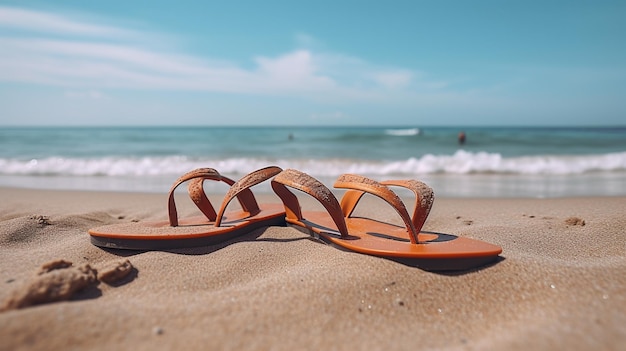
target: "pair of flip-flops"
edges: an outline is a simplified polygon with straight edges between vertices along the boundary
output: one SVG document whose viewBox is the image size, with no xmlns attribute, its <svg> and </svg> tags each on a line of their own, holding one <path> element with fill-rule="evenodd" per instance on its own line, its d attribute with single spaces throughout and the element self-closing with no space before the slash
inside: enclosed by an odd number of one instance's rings
<svg viewBox="0 0 626 351">
<path fill-rule="evenodd" d="M 494 261 L 503 250 L 498 246 L 470 238 L 421 230 L 431 208 L 434 199 L 432 188 L 417 180 L 399 180 L 378 182 L 358 175 L 346 174 L 339 177 L 333 187 L 346 190 L 340 202 L 325 185 L 305 173 L 292 169 L 282 170 L 278 167 L 268 167 L 250 173 L 236 182 L 209 168 L 197 169 L 182 176 L 173 185 L 168 196 L 169 221 L 153 222 L 135 222 L 103 226 L 89 230 L 91 242 L 100 247 L 146 250 L 158 250 L 209 245 L 219 243 L 261 227 L 287 224 L 303 230 L 315 237 L 338 247 L 351 251 L 398 260 L 432 270 L 453 270 L 474 268 Z M 353 215 L 353 211 L 364 194 L 374 195 L 385 201 L 396 211 L 403 222 L 402 226 Z M 179 219 L 174 199 L 175 188 L 187 181 L 190 197 L 204 216 Z M 217 212 L 204 193 L 203 183 L 206 179 L 225 182 L 231 186 Z M 271 178 L 272 189 L 282 200 L 282 204 L 258 204 L 250 188 Z M 310 195 L 322 204 L 327 212 L 315 211 L 302 211 L 298 198 L 288 188 L 297 189 Z M 408 212 L 402 200 L 391 190 L 392 186 L 404 187 L 412 191 L 416 199 L 412 217 Z M 235 197 L 239 201 L 241 209 L 225 212 L 229 204 Z"/>
</svg>

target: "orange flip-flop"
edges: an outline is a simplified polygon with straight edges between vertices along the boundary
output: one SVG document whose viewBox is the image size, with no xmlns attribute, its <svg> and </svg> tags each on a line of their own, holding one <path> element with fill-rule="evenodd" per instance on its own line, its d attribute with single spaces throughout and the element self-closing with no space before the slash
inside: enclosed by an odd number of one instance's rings
<svg viewBox="0 0 626 351">
<path fill-rule="evenodd" d="M 177 248 L 203 246 L 218 243 L 249 232 L 257 228 L 272 225 L 281 225 L 285 223 L 285 212 L 282 204 L 258 204 L 253 194 L 249 188 L 274 176 L 280 172 L 281 168 L 272 166 L 257 170 L 245 176 L 236 182 L 220 174 L 216 170 L 209 168 L 200 168 L 187 173 L 175 181 L 170 190 L 168 198 L 168 206 L 169 220 L 154 222 L 135 222 L 102 226 L 89 230 L 93 245 L 110 248 L 148 250 L 161 250 Z M 174 191 L 178 186 L 189 180 L 188 191 L 191 198 L 204 215 L 179 220 L 174 199 Z M 206 179 L 224 182 L 231 185 L 217 213 L 204 192 L 203 183 Z M 228 205 L 236 196 L 241 206 L 240 210 L 225 212 Z"/>
<path fill-rule="evenodd" d="M 359 175 L 343 174 L 334 184 L 335 188 L 348 189 L 339 203 L 330 190 L 319 181 L 304 173 L 288 168 L 275 176 L 271 183 L 274 190 L 284 203 L 287 224 L 307 231 L 313 236 L 343 249 L 376 256 L 381 256 L 414 265 L 429 270 L 464 270 L 481 266 L 496 260 L 502 250 L 499 246 L 473 239 L 449 234 L 421 231 L 423 225 L 430 211 L 434 198 L 432 189 L 424 183 L 414 180 L 387 181 L 380 183 Z M 394 208 L 404 222 L 404 227 L 367 218 L 353 217 L 352 213 L 360 199 L 366 193 L 372 194 L 384 200 Z M 312 196 L 322 204 L 327 212 L 302 212 L 298 199 L 287 187 L 302 191 Z M 388 186 L 400 186 L 412 190 L 416 196 L 416 204 L 412 218 L 408 213 L 403 202 Z"/>
</svg>

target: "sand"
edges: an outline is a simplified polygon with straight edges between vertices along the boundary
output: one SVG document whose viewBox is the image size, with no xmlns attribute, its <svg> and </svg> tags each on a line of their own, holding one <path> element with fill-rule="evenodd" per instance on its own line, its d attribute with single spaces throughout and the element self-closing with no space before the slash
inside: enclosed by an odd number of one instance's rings
<svg viewBox="0 0 626 351">
<path fill-rule="evenodd" d="M 469 272 L 433 273 L 384 259 L 343 251 L 313 240 L 293 228 L 275 227 L 261 229 L 219 245 L 165 252 L 109 251 L 90 245 L 87 229 L 104 224 L 167 218 L 165 194 L 54 191 L 0 188 L 0 304 L 9 300 L 24 287 L 43 276 L 88 266 L 99 272 L 122 267 L 130 272 L 111 282 L 90 277 L 87 285 L 71 295 L 70 299 L 0 312 L 0 349 L 122 349 L 319 350 L 417 350 L 421 349 L 502 350 L 619 350 L 626 342 L 626 197 L 548 199 L 437 199 L 424 229 L 480 239 L 502 246 L 503 252 L 498 263 Z M 395 222 L 394 212 L 375 200 L 365 201 L 360 213 Z M 42 264 L 60 260 L 72 263 L 72 267 L 54 266 L 41 273 Z M 179 204 L 182 216 L 194 214 L 192 205 Z M 271 193 L 260 196 L 258 201 L 279 202 Z M 219 204 L 219 196 L 211 198 Z"/>
</svg>

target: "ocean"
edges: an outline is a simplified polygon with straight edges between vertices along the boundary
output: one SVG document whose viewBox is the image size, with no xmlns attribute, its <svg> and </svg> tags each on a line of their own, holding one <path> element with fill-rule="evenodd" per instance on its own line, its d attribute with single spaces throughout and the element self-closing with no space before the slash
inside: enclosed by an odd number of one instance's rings
<svg viewBox="0 0 626 351">
<path fill-rule="evenodd" d="M 626 127 L 589 128 L 415 127 L 97 127 L 72 127 L 0 128 L 0 186 L 42 189 L 132 191 L 167 193 L 172 182 L 180 175 L 197 167 L 211 167 L 234 179 L 256 169 L 270 165 L 298 169 L 312 175 L 331 187 L 334 179 L 342 173 L 358 173 L 378 180 L 414 178 L 424 181 L 434 188 L 436 195 L 447 197 L 529 197 L 626 196 Z M 224 185 L 208 184 L 208 191 L 220 191 Z M 256 191 L 268 192 L 272 189 L 267 184 L 256 187 Z M 466 136 L 465 144 L 459 144 L 458 135 L 462 130 Z"/>
</svg>

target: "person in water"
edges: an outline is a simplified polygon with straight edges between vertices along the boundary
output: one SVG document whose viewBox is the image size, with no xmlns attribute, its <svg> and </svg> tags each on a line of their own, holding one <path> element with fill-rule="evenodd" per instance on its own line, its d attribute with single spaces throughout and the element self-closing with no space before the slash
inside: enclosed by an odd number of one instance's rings
<svg viewBox="0 0 626 351">
<path fill-rule="evenodd" d="M 458 139 L 459 145 L 461 145 L 465 144 L 466 138 L 465 132 L 461 131 L 458 135 Z"/>
</svg>

